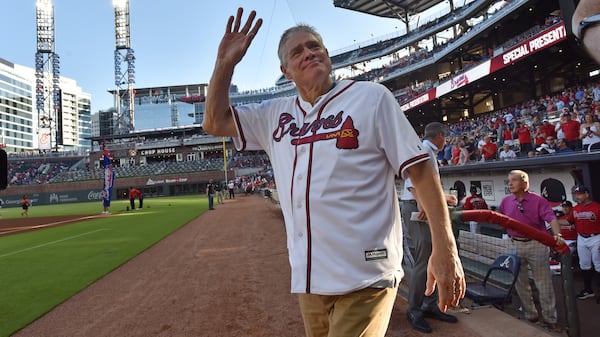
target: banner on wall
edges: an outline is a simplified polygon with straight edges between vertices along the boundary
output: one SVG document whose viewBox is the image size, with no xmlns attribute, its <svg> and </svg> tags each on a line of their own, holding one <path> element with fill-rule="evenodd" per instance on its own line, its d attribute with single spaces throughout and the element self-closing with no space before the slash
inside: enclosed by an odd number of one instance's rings
<svg viewBox="0 0 600 337">
<path fill-rule="evenodd" d="M 112 164 L 112 159 L 110 154 L 106 148 L 106 146 L 104 146 L 103 158 L 104 172 L 103 196 L 103 203 L 105 207 L 109 207 L 110 205 L 114 183 L 114 174 Z"/>
<path fill-rule="evenodd" d="M 44 127 L 43 128 L 39 128 L 38 140 L 39 150 L 50 150 L 51 148 L 51 132 L 50 128 Z"/>
</svg>

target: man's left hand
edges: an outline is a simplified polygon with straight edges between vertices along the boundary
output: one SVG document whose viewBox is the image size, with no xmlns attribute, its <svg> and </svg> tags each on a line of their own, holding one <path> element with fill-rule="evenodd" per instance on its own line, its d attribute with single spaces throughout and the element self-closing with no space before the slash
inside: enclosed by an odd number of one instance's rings
<svg viewBox="0 0 600 337">
<path fill-rule="evenodd" d="M 446 254 L 435 251 L 430 257 L 428 265 L 426 289 L 425 295 L 428 296 L 432 295 L 437 284 L 439 301 L 438 304 L 439 308 L 442 312 L 446 312 L 449 307 L 458 307 L 460 299 L 464 298 L 466 290 L 466 283 L 463 268 L 455 248 L 453 252 L 445 252 Z"/>
</svg>

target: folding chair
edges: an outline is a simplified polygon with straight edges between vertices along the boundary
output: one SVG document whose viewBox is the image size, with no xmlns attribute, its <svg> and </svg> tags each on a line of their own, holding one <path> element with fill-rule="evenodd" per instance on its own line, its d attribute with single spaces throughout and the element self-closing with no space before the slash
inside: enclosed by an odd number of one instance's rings
<svg viewBox="0 0 600 337">
<path fill-rule="evenodd" d="M 466 297 L 470 298 L 475 304 L 482 305 L 490 304 L 499 309 L 504 311 L 504 303 L 510 300 L 511 294 L 519 272 L 520 266 L 520 261 L 517 255 L 511 254 L 501 254 L 496 259 L 492 265 L 488 270 L 481 284 L 467 284 Z"/>
</svg>

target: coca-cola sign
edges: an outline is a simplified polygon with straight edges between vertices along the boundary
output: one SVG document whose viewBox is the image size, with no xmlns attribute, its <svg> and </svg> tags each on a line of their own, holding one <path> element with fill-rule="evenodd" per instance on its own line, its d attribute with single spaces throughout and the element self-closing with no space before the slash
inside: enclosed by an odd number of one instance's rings
<svg viewBox="0 0 600 337">
<path fill-rule="evenodd" d="M 102 191 L 95 191 L 91 190 L 93 191 L 89 191 L 87 199 L 90 200 L 101 200 L 103 199 L 103 195 Z"/>
</svg>

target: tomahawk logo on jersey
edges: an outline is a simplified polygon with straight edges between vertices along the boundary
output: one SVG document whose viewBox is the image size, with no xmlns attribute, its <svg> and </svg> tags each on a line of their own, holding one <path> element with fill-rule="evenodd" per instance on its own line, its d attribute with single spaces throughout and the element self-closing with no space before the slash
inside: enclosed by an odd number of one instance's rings
<svg viewBox="0 0 600 337">
<path fill-rule="evenodd" d="M 343 117 L 344 111 L 337 112 L 337 114 L 319 118 L 309 123 L 304 123 L 301 127 L 296 124 L 292 115 L 288 113 L 281 113 L 279 120 L 279 124 L 277 128 L 273 133 L 273 138 L 276 142 L 280 142 L 286 134 L 299 138 L 291 139 L 291 145 L 299 145 L 311 143 L 318 141 L 336 139 L 336 148 L 343 149 L 354 149 L 358 148 L 358 139 L 359 131 L 355 129 L 353 121 L 350 116 L 346 117 L 342 125 L 341 121 Z M 341 128 L 331 131 L 326 130 L 338 128 L 341 123 Z"/>
</svg>

